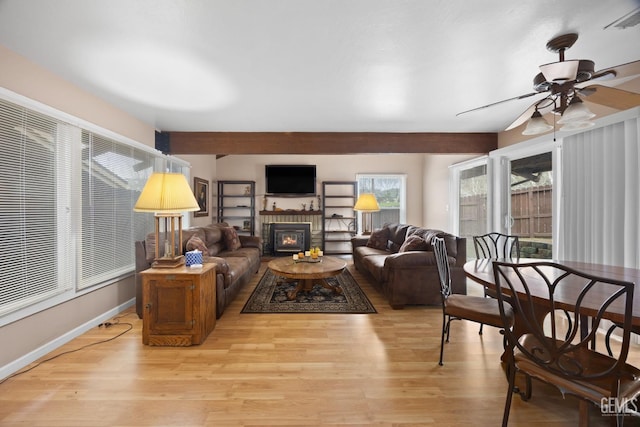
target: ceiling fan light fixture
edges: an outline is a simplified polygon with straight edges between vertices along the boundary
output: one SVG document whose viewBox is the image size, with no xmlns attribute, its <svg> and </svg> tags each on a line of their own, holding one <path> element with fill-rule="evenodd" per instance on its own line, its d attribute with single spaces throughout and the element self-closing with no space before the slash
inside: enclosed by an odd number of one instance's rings
<svg viewBox="0 0 640 427">
<path fill-rule="evenodd" d="M 536 135 L 541 134 L 553 129 L 553 126 L 548 123 L 542 116 L 537 109 L 532 115 L 528 122 L 526 127 L 522 134 L 525 135 Z"/>
<path fill-rule="evenodd" d="M 573 131 L 586 129 L 594 126 L 596 122 L 590 121 L 574 121 L 576 122 L 572 122 L 564 124 L 559 130 L 562 131 Z"/>
<path fill-rule="evenodd" d="M 562 115 L 562 118 L 558 120 L 558 124 L 564 124 L 574 122 L 583 122 L 592 118 L 596 115 L 589 110 L 578 96 L 579 95 L 574 95 L 572 99 Z"/>
<path fill-rule="evenodd" d="M 566 61 L 556 62 L 539 66 L 540 71 L 545 76 L 546 81 L 559 84 L 565 83 L 565 82 L 576 79 L 580 63 L 580 60 L 570 60 Z"/>
</svg>

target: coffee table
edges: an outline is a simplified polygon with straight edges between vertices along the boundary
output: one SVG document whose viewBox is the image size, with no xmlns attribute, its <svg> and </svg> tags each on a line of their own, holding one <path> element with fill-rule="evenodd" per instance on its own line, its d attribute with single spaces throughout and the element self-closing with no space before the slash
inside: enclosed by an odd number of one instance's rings
<svg viewBox="0 0 640 427">
<path fill-rule="evenodd" d="M 338 294 L 343 293 L 340 288 L 329 284 L 324 279 L 338 275 L 346 268 L 347 262 L 339 258 L 328 256 L 322 256 L 320 262 L 310 262 L 300 261 L 296 262 L 290 257 L 284 257 L 273 259 L 268 263 L 268 267 L 277 275 L 289 279 L 294 279 L 298 281 L 297 287 L 286 295 L 289 300 L 294 300 L 300 291 L 310 291 L 315 283 Z"/>
</svg>

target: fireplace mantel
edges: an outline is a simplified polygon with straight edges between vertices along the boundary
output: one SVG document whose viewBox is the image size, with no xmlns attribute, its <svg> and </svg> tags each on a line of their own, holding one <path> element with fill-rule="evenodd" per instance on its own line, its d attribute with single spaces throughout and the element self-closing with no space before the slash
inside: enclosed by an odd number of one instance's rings
<svg viewBox="0 0 640 427">
<path fill-rule="evenodd" d="M 322 215 L 322 211 L 318 210 L 277 210 L 267 211 L 263 210 L 258 212 L 261 215 L 273 216 L 274 215 Z"/>
</svg>

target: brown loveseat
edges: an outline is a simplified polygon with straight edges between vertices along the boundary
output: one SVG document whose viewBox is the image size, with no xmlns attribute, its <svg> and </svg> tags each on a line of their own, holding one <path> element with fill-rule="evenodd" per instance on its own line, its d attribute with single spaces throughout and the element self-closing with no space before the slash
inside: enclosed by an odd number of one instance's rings
<svg viewBox="0 0 640 427">
<path fill-rule="evenodd" d="M 182 247 L 184 252 L 197 249 L 203 251 L 203 263 L 216 262 L 216 317 L 220 318 L 226 306 L 235 298 L 242 287 L 251 280 L 253 274 L 257 273 L 260 265 L 260 238 L 256 236 L 237 235 L 227 223 L 216 223 L 201 227 L 195 227 L 183 230 Z M 154 256 L 155 234 L 150 232 L 145 241 L 135 241 L 136 273 L 137 273 L 151 267 Z M 142 318 L 142 289 L 141 276 L 136 274 L 136 309 L 138 316 Z"/>
<path fill-rule="evenodd" d="M 436 261 L 431 244 L 432 238 L 437 235 L 444 237 L 451 266 L 452 293 L 466 294 L 466 279 L 463 269 L 466 258 L 466 239 L 449 234 L 439 230 L 427 229 L 405 224 L 386 224 L 382 229 L 374 231 L 371 236 L 355 236 L 352 240 L 353 261 L 357 270 L 369 276 L 385 297 L 392 308 L 399 309 L 408 304 L 441 305 L 439 278 Z"/>
</svg>

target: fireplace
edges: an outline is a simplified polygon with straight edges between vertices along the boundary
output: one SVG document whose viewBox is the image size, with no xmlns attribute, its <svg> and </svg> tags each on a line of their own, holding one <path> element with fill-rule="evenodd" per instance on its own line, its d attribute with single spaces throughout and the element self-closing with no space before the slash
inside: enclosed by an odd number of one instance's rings
<svg viewBox="0 0 640 427">
<path fill-rule="evenodd" d="M 272 245 L 272 254 L 277 256 L 280 255 L 289 255 L 310 249 L 311 237 L 311 223 L 272 223 L 270 236 Z"/>
</svg>

